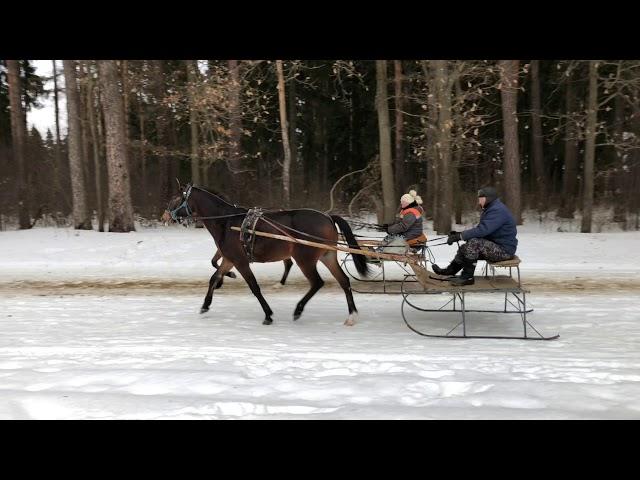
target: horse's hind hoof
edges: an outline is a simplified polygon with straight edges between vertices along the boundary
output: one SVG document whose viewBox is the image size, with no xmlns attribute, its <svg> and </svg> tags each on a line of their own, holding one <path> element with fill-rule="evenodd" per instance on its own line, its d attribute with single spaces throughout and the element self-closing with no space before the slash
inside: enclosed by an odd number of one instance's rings
<svg viewBox="0 0 640 480">
<path fill-rule="evenodd" d="M 201 308 L 200 313 L 201 314 L 208 312 L 209 308 L 203 308 L 205 307 Z"/>
<path fill-rule="evenodd" d="M 348 318 L 345 320 L 344 325 L 347 326 L 353 326 L 356 324 L 358 317 L 357 313 L 353 312 L 355 313 L 350 314 Z"/>
<path fill-rule="evenodd" d="M 271 325 L 273 322 L 273 320 L 269 318 L 267 318 L 261 323 L 264 325 Z"/>
<path fill-rule="evenodd" d="M 298 320 L 301 316 L 301 313 L 294 313 L 293 318 L 294 321 Z"/>
</svg>

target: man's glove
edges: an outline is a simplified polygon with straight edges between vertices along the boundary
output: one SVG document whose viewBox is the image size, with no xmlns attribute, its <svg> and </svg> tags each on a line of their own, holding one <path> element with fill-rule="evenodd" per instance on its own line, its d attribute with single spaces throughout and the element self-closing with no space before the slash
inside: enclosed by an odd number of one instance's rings
<svg viewBox="0 0 640 480">
<path fill-rule="evenodd" d="M 447 244 L 450 245 L 461 240 L 461 233 L 459 232 L 451 231 L 449 235 L 447 240 Z"/>
</svg>

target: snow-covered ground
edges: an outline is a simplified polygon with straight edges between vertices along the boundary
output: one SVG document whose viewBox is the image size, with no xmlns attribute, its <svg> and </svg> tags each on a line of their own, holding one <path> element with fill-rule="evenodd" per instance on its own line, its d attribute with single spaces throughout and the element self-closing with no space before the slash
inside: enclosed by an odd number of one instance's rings
<svg viewBox="0 0 640 480">
<path fill-rule="evenodd" d="M 519 227 L 523 282 L 530 286 L 531 322 L 545 334 L 561 333 L 559 341 L 531 342 L 512 340 L 441 340 L 422 338 L 406 328 L 400 315 L 401 297 L 394 295 L 353 294 L 361 316 L 356 327 L 342 326 L 348 312 L 344 295 L 322 265 L 318 268 L 327 284 L 308 304 L 300 320 L 292 322 L 293 309 L 306 290 L 306 281 L 295 265 L 285 288 L 274 288 L 283 270 L 282 263 L 252 264 L 264 294 L 275 313 L 273 326 L 263 326 L 261 307 L 241 279 L 227 279 L 222 290 L 216 291 L 210 313 L 198 314 L 212 269 L 209 262 L 216 248 L 206 230 L 174 226 L 142 229 L 125 235 L 50 228 L 0 232 L 0 418 L 613 418 L 640 418 L 640 233 L 630 232 L 587 234 L 557 232 L 556 226 L 532 224 Z M 520 333 L 517 317 L 502 318 L 489 314 L 469 315 L 471 333 Z M 445 245 L 433 249 L 437 262 L 446 264 L 456 249 Z M 500 305 L 500 299 L 479 295 L 468 298 L 477 306 Z M 414 316 L 412 322 L 431 322 L 426 317 Z"/>
</svg>

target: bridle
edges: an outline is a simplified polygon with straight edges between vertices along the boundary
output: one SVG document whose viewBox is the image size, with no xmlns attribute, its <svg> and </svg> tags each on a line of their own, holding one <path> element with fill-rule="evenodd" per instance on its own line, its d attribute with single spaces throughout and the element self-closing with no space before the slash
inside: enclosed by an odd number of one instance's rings
<svg viewBox="0 0 640 480">
<path fill-rule="evenodd" d="M 183 217 L 177 215 L 178 211 L 184 208 L 186 212 L 186 217 L 188 218 L 192 217 L 193 212 L 191 210 L 188 204 L 188 200 L 192 190 L 192 186 L 188 184 L 187 188 L 183 193 L 183 200 L 181 204 L 177 207 L 169 212 L 170 215 L 173 220 L 181 224 Z"/>
</svg>

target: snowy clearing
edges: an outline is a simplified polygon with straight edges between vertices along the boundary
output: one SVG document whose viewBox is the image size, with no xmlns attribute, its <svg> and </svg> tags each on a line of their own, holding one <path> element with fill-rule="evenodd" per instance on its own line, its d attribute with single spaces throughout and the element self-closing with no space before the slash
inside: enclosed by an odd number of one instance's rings
<svg viewBox="0 0 640 480">
<path fill-rule="evenodd" d="M 283 270 L 282 263 L 252 265 L 265 296 L 274 311 L 274 325 L 262 326 L 262 309 L 241 278 L 226 280 L 223 289 L 215 292 L 211 312 L 198 314 L 212 270 L 209 261 L 216 248 L 205 230 L 176 227 L 143 229 L 131 234 L 109 234 L 48 228 L 0 233 L 1 261 L 0 418 L 127 418 L 132 419 L 209 418 L 439 418 L 640 418 L 640 253 L 636 247 L 639 233 L 550 233 L 519 226 L 523 281 L 532 291 L 528 298 L 535 310 L 529 319 L 542 333 L 560 333 L 560 340 L 548 342 L 425 339 L 407 329 L 400 316 L 401 297 L 394 295 L 353 294 L 361 317 L 355 328 L 341 325 L 348 314 L 344 294 L 323 267 L 318 268 L 327 285 L 310 301 L 300 320 L 293 322 L 290 315 L 307 288 L 305 279 L 294 265 L 287 287 L 273 288 Z M 469 320 L 473 333 L 490 332 L 518 333 L 519 318 L 475 313 Z M 445 246 L 433 250 L 439 263 L 448 262 L 456 248 Z M 500 298 L 480 295 L 469 298 L 477 305 L 501 304 Z"/>
</svg>

